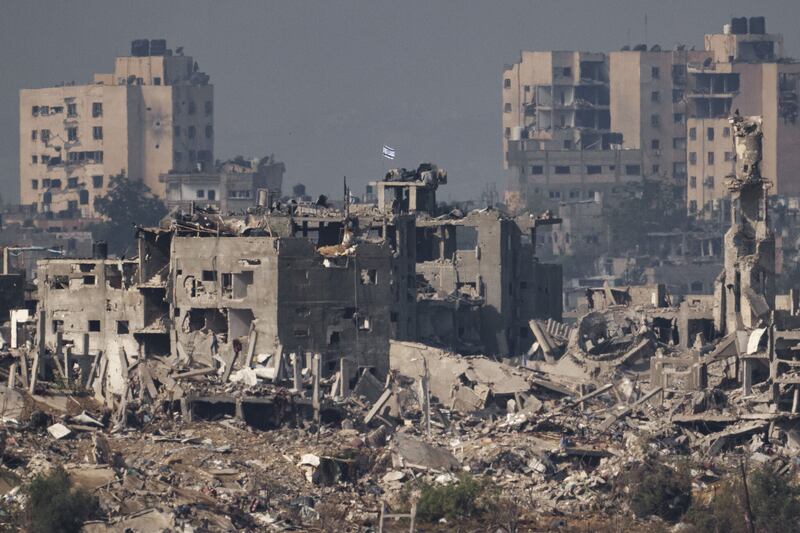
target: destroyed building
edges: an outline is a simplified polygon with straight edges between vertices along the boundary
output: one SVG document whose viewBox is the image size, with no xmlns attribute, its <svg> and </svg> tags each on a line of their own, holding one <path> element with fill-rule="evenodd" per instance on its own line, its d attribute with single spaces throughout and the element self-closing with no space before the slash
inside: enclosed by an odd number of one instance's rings
<svg viewBox="0 0 800 533">
<path fill-rule="evenodd" d="M 382 208 L 347 205 L 344 211 L 317 205 L 258 206 L 245 216 L 223 216 L 211 207 L 178 213 L 158 228 L 138 229 L 139 253 L 136 259 L 53 260 L 40 262 L 39 289 L 46 347 L 57 352 L 59 342 L 79 346 L 88 334 L 88 350 L 101 350 L 108 358 L 177 356 L 208 367 L 244 368 L 259 354 L 319 354 L 326 375 L 338 370 L 343 357 L 355 368 L 370 368 L 379 376 L 388 372 L 388 339 L 420 340 L 468 353 L 486 353 L 510 356 L 526 352 L 533 341 L 527 325 L 530 319 L 561 318 L 561 267 L 539 263 L 535 258 L 536 227 L 558 222 L 552 217 L 510 219 L 494 210 L 437 216 L 429 199 L 439 181 L 391 183 L 400 201 L 386 202 Z M 418 170 L 418 175 L 445 175 L 430 164 Z"/>
<path fill-rule="evenodd" d="M 107 358 L 169 356 L 172 352 L 214 368 L 216 357 L 228 364 L 247 353 L 319 353 L 328 372 L 336 369 L 344 353 L 360 368 L 373 368 L 382 375 L 387 371 L 391 269 L 391 253 L 385 244 L 372 242 L 316 248 L 309 240 L 301 237 L 247 236 L 189 227 L 186 220 L 169 229 L 140 229 L 140 258 L 133 260 L 102 259 L 41 261 L 40 267 L 40 305 L 45 323 L 45 343 L 51 350 L 58 350 L 57 341 L 79 346 L 85 334 L 89 335 L 89 349 L 103 351 Z"/>
<path fill-rule="evenodd" d="M 537 228 L 558 224 L 560 219 L 550 216 L 509 217 L 491 208 L 465 214 L 458 212 L 437 214 L 435 196 L 438 186 L 447 182 L 447 173 L 433 165 L 421 165 L 418 169 L 410 171 L 402 169 L 388 173 L 385 179 L 374 184 L 380 210 L 386 213 L 415 213 L 413 229 L 407 225 L 399 232 L 414 230 L 414 248 L 407 252 L 414 263 L 416 314 L 416 334 L 396 337 L 405 340 L 423 340 L 464 353 L 490 353 L 508 356 L 526 352 L 532 341 L 527 323 L 532 318 L 560 318 L 562 309 L 561 290 L 561 268 L 557 265 L 541 263 L 536 257 Z"/>
<path fill-rule="evenodd" d="M 491 209 L 462 213 L 421 210 L 432 192 L 412 181 L 418 195 L 393 184 L 395 201 L 333 209 L 324 202 L 258 205 L 239 217 L 195 205 L 189 212 L 176 211 L 156 228 L 138 228 L 138 258 L 108 259 L 97 246 L 95 259 L 59 259 L 40 262 L 38 333 L 22 313 L 10 349 L 0 360 L 10 385 L 1 389 L 4 417 L 24 419 L 27 400 L 53 414 L 33 414 L 25 425 L 7 421 L 12 458 L 8 468 L 30 479 L 42 462 L 65 463 L 71 477 L 90 480 L 105 513 L 97 528 L 167 528 L 190 524 L 207 530 L 312 528 L 331 521 L 330 505 L 343 509 L 337 523 L 373 530 L 386 520 L 420 518 L 413 489 L 420 481 L 434 487 L 467 484 L 466 470 L 508 501 L 527 494 L 520 512 L 530 530 L 551 530 L 550 519 L 629 516 L 637 526 L 655 523 L 626 505 L 630 468 L 656 459 L 671 468 L 683 464 L 697 491 L 715 491 L 745 455 L 776 470 L 798 472 L 800 386 L 795 355 L 800 333 L 798 294 L 776 295 L 772 283 L 774 251 L 765 202 L 766 182 L 759 172 L 761 124 L 758 118 L 733 117 L 732 127 L 741 164 L 731 181 L 734 210 L 716 295 L 688 298 L 677 306 L 665 284 L 586 287 L 576 320 L 561 322 L 559 268 L 539 264 L 535 253 L 536 230 L 558 222 L 552 215 L 511 218 Z M 652 246 L 671 250 L 682 238 L 664 234 Z"/>
<path fill-rule="evenodd" d="M 378 207 L 384 212 L 405 213 L 434 213 L 437 207 L 436 200 L 436 191 L 439 185 L 447 184 L 447 173 L 442 169 L 430 164 L 422 164 L 419 168 L 410 170 L 404 168 L 391 170 L 386 175 L 383 180 L 370 183 L 371 187 L 376 191 Z"/>
<path fill-rule="evenodd" d="M 537 262 L 535 255 L 536 228 L 556 223 L 558 219 L 547 217 L 535 218 L 531 217 L 509 218 L 492 209 L 481 212 L 472 212 L 461 218 L 417 218 L 417 242 L 416 261 L 417 277 L 425 283 L 418 313 L 427 315 L 425 320 L 420 320 L 421 338 L 430 339 L 441 338 L 444 345 L 460 351 L 514 355 L 527 351 L 532 341 L 527 323 L 532 318 L 552 318 L 561 320 L 561 266 Z M 455 301 L 449 313 L 441 304 L 449 299 Z"/>
<path fill-rule="evenodd" d="M 762 120 L 747 120 L 735 116 L 732 122 L 736 153 L 736 173 L 728 178 L 728 186 L 732 197 L 731 226 L 724 238 L 725 246 L 724 270 L 720 275 L 715 292 L 719 307 L 716 325 L 720 333 L 732 332 L 742 328 L 754 328 L 763 320 L 767 320 L 769 311 L 775 307 L 775 238 L 768 224 L 767 191 L 770 185 L 761 175 L 762 149 Z"/>
</svg>

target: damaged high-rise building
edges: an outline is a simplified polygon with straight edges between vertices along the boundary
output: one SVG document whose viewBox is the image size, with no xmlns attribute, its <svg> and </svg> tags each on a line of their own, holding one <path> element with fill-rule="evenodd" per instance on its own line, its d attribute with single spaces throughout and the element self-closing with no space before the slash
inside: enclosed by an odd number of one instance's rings
<svg viewBox="0 0 800 533">
<path fill-rule="evenodd" d="M 182 47 L 173 52 L 162 39 L 132 41 L 130 55 L 117 57 L 113 73 L 95 74 L 91 83 L 82 85 L 68 84 L 20 91 L 20 204 L 34 207 L 39 213 L 78 214 L 83 217 L 95 217 L 94 199 L 107 193 L 111 177 L 123 173 L 130 178 L 143 181 L 156 196 L 165 197 L 165 184 L 158 178 L 169 172 L 194 172 L 209 170 L 214 161 L 214 130 L 213 87 L 192 56 L 182 54 Z"/>
<path fill-rule="evenodd" d="M 504 164 L 509 173 L 506 200 L 511 209 L 555 209 L 559 203 L 591 199 L 600 194 L 604 203 L 616 202 L 627 183 L 645 178 L 663 180 L 677 187 L 689 213 L 707 217 L 726 205 L 727 192 L 724 177 L 734 169 L 735 160 L 728 118 L 737 108 L 742 115 L 761 115 L 765 132 L 762 172 L 774 182 L 771 194 L 800 197 L 800 186 L 794 177 L 800 172 L 800 161 L 794 148 L 800 140 L 798 113 L 800 64 L 784 55 L 782 35 L 766 33 L 765 17 L 737 18 L 720 33 L 705 35 L 703 49 L 697 50 L 679 46 L 673 51 L 643 44 L 608 53 L 523 51 L 519 61 L 503 69 L 502 112 Z"/>
</svg>

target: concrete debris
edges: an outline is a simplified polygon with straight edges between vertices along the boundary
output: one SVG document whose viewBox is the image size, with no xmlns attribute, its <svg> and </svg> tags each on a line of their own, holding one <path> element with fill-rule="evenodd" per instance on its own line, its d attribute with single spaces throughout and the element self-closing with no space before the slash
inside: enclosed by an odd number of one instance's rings
<svg viewBox="0 0 800 533">
<path fill-rule="evenodd" d="M 85 531 L 140 530 L 315 530 L 337 519 L 360 531 L 374 531 L 381 521 L 418 494 L 419 483 L 452 486 L 469 474 L 487 481 L 505 499 L 527 495 L 528 529 L 545 530 L 571 516 L 618 516 L 629 512 L 619 486 L 630 466 L 650 458 L 690 465 L 693 490 L 706 491 L 736 467 L 743 454 L 778 471 L 797 473 L 800 444 L 800 321 L 797 310 L 776 307 L 774 239 L 766 223 L 768 182 L 760 175 L 761 123 L 756 117 L 732 117 L 737 173 L 727 181 L 734 203 L 724 262 L 712 299 L 673 305 L 663 285 L 586 288 L 589 307 L 567 324 L 560 315 L 560 271 L 538 263 L 533 253 L 536 226 L 557 223 L 551 215 L 514 220 L 494 210 L 436 213 L 435 191 L 447 174 L 433 165 L 391 172 L 377 185 L 378 207 L 333 209 L 324 198 L 314 205 L 260 206 L 242 219 L 205 208 L 176 213 L 159 228 L 139 229 L 139 259 L 43 260 L 39 267 L 39 309 L 15 327 L 22 342 L 0 348 L 0 370 L 9 385 L 1 387 L 0 488 L 8 501 L 18 501 L 21 483 L 62 464 L 73 480 L 97 494 L 103 520 L 85 524 Z M 514 254 L 513 267 L 500 257 Z"/>
<path fill-rule="evenodd" d="M 417 381 L 424 379 L 429 380 L 431 394 L 449 408 L 461 413 L 467 413 L 486 408 L 490 399 L 502 400 L 501 405 L 515 394 L 529 391 L 532 387 L 527 375 L 511 366 L 496 362 L 483 357 L 460 357 L 455 354 L 421 344 L 397 341 L 390 341 L 390 368 L 399 374 Z"/>
<path fill-rule="evenodd" d="M 169 513 L 162 512 L 156 509 L 148 509 L 123 517 L 112 520 L 108 523 L 102 522 L 89 522 L 84 525 L 83 530 L 87 533 L 103 533 L 115 531 L 169 531 L 174 529 L 175 523 L 173 516 Z"/>
<path fill-rule="evenodd" d="M 0 419 L 6 423 L 18 423 L 21 419 L 22 414 L 25 404 L 25 400 L 23 395 L 20 391 L 4 386 L 0 385 Z"/>
<path fill-rule="evenodd" d="M 109 464 L 111 460 L 112 454 L 108 441 L 102 434 L 92 434 L 92 461 L 94 464 L 101 465 Z"/>
<path fill-rule="evenodd" d="M 60 423 L 57 423 L 52 425 L 47 428 L 48 433 L 55 439 L 61 439 L 66 437 L 72 434 L 72 431 L 66 426 Z"/>
<path fill-rule="evenodd" d="M 410 437 L 405 435 L 397 435 L 394 442 L 394 449 L 393 462 L 396 466 L 401 468 L 405 467 L 417 469 L 443 471 L 455 470 L 460 468 L 460 463 L 452 453 L 447 450 Z"/>
</svg>

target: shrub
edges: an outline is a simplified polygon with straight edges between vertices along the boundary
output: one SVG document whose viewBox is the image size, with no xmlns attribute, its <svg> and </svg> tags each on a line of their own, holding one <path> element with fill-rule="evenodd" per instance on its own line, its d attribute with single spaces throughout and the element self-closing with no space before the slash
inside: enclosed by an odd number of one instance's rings
<svg viewBox="0 0 800 533">
<path fill-rule="evenodd" d="M 25 489 L 25 493 L 28 499 L 25 508 L 25 519 L 27 530 L 33 533 L 64 533 L 79 532 L 83 524 L 98 509 L 98 502 L 94 497 L 85 491 L 73 488 L 71 481 L 63 468 L 59 467 L 46 474 L 41 474 L 35 477 Z"/>
<path fill-rule="evenodd" d="M 469 475 L 465 474 L 459 476 L 458 482 L 451 485 L 440 486 L 422 482 L 420 489 L 420 494 L 417 504 L 417 519 L 426 522 L 436 522 L 442 518 L 452 520 L 477 516 L 481 513 L 477 501 L 483 489 L 482 484 Z"/>
<path fill-rule="evenodd" d="M 650 460 L 633 467 L 624 477 L 623 481 L 629 489 L 629 505 L 637 517 L 643 517 L 654 515 L 670 521 L 677 521 L 691 505 L 691 481 L 686 468 L 682 466 L 675 470 L 663 464 Z"/>
<path fill-rule="evenodd" d="M 800 488 L 790 485 L 786 477 L 772 471 L 769 466 L 765 465 L 763 467 L 752 472 L 748 479 L 748 486 L 752 511 L 755 519 L 757 529 L 769 532 L 788 531 L 797 531 L 800 526 Z"/>
<path fill-rule="evenodd" d="M 346 503 L 326 502 L 322 501 L 315 507 L 319 515 L 319 521 L 322 531 L 329 533 L 334 533 L 343 532 L 348 530 L 348 516 L 349 508 Z"/>
<path fill-rule="evenodd" d="M 767 533 L 789 531 L 797 531 L 800 527 L 800 488 L 791 485 L 786 477 L 775 473 L 769 466 L 765 465 L 753 471 L 748 476 L 748 488 L 750 505 L 757 531 Z M 694 530 L 701 533 L 723 531 L 729 533 L 748 532 L 743 518 L 745 513 L 744 500 L 744 488 L 738 476 L 735 480 L 729 480 L 721 484 L 708 504 L 694 504 L 686 515 L 685 520 L 693 526 Z"/>
<path fill-rule="evenodd" d="M 524 522 L 524 513 L 532 507 L 532 501 L 528 498 L 524 498 L 519 495 L 509 496 L 505 496 L 493 491 L 486 497 L 482 499 L 481 507 L 484 511 L 485 516 L 483 518 L 486 524 L 491 526 L 495 529 L 501 530 L 510 533 L 518 533 L 521 529 Z"/>
<path fill-rule="evenodd" d="M 684 521 L 692 525 L 695 532 L 702 532 L 715 533 L 720 530 L 729 533 L 748 532 L 744 520 L 744 509 L 739 497 L 741 485 L 737 483 L 728 482 L 720 483 L 715 489 L 715 493 L 709 504 L 694 501 L 684 517 Z"/>
</svg>

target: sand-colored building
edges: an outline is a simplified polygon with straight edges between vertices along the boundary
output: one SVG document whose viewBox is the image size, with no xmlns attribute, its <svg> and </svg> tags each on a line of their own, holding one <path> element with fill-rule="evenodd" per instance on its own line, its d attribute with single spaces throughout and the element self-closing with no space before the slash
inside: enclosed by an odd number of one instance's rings
<svg viewBox="0 0 800 533">
<path fill-rule="evenodd" d="M 509 172 L 509 183 L 504 200 L 513 210 L 555 208 L 562 199 L 592 198 L 597 191 L 616 192 L 619 185 L 631 176 L 641 179 L 641 152 L 637 150 L 622 151 L 619 135 L 612 132 L 610 111 L 608 62 L 605 54 L 571 51 L 549 51 L 543 52 L 523 51 L 519 62 L 505 67 L 503 85 L 503 136 L 504 166 Z"/>
<path fill-rule="evenodd" d="M 503 153 L 508 182 L 505 199 L 511 209 L 556 209 L 560 202 L 588 200 L 601 191 L 606 202 L 613 203 L 625 183 L 644 178 L 669 180 L 692 213 L 708 213 L 723 205 L 727 196 L 723 178 L 734 170 L 733 145 L 727 118 L 738 108 L 743 115 L 763 115 L 765 137 L 763 174 L 775 184 L 772 193 L 800 197 L 800 151 L 793 148 L 800 140 L 800 127 L 797 122 L 800 87 L 800 65 L 784 57 L 782 36 L 767 33 L 764 17 L 734 19 L 720 34 L 706 35 L 704 50 L 688 50 L 683 46 L 670 50 L 639 45 L 606 54 L 574 51 L 522 52 L 519 62 L 504 68 L 502 98 Z"/>
<path fill-rule="evenodd" d="M 729 118 L 736 110 L 742 115 L 757 115 L 763 117 L 764 144 L 761 173 L 772 184 L 769 193 L 792 197 L 800 196 L 800 151 L 796 149 L 800 142 L 800 124 L 798 120 L 798 103 L 800 99 L 800 64 L 783 56 L 783 37 L 779 34 L 767 34 L 764 21 L 753 17 L 749 20 L 735 19 L 735 23 L 725 26 L 722 34 L 705 35 L 705 46 L 710 57 L 703 62 L 689 63 L 686 99 L 689 116 L 687 123 L 687 209 L 704 217 L 714 216 L 727 202 L 728 192 L 724 179 L 735 171 L 735 153 Z"/>
<path fill-rule="evenodd" d="M 123 173 L 132 178 L 143 180 L 154 194 L 165 197 L 165 185 L 158 177 L 165 173 L 203 171 L 213 164 L 214 131 L 213 126 L 213 88 L 207 75 L 199 71 L 193 57 L 167 49 L 165 40 L 140 40 L 132 42 L 131 55 L 116 58 L 114 73 L 95 74 L 91 83 L 85 85 L 63 84 L 58 87 L 20 90 L 20 183 L 21 205 L 35 205 L 39 212 L 78 212 L 85 217 L 94 217 L 94 198 L 106 194 L 111 176 Z"/>
</svg>

